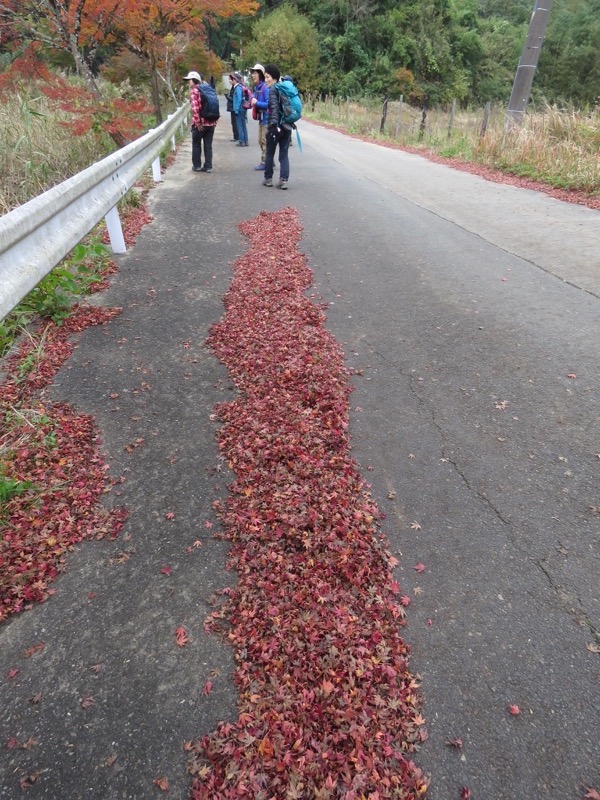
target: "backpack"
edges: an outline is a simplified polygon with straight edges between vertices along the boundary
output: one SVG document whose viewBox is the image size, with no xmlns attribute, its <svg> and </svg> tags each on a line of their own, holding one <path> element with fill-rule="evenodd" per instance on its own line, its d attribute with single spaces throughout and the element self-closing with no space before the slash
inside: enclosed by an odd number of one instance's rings
<svg viewBox="0 0 600 800">
<path fill-rule="evenodd" d="M 251 103 L 252 97 L 252 93 L 250 89 L 244 85 L 240 84 L 242 87 L 242 100 L 241 104 L 242 108 L 247 109 L 253 108 Z"/>
<path fill-rule="evenodd" d="M 201 119 L 208 121 L 214 121 L 218 120 L 220 116 L 219 101 L 215 90 L 209 83 L 202 83 L 197 86 L 201 102 L 200 115 Z"/>
<path fill-rule="evenodd" d="M 302 102 L 297 88 L 291 80 L 284 79 L 275 84 L 275 88 L 278 93 L 282 112 L 280 122 L 292 125 L 300 119 L 302 115 Z"/>
</svg>

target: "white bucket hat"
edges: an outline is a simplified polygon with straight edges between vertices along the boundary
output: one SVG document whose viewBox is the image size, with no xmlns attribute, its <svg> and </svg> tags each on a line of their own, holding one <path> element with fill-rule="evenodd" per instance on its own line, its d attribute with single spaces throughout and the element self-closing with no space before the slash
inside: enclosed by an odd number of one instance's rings
<svg viewBox="0 0 600 800">
<path fill-rule="evenodd" d="M 183 79 L 184 80 L 194 79 L 199 81 L 203 80 L 201 76 L 198 72 L 194 71 L 190 71 Z"/>
</svg>

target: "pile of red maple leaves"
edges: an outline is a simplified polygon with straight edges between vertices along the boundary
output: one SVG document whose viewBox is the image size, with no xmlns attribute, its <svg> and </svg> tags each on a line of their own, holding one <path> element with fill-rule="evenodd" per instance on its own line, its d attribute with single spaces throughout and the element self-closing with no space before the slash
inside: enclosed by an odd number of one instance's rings
<svg viewBox="0 0 600 800">
<path fill-rule="evenodd" d="M 79 306 L 60 328 L 52 323 L 41 323 L 38 333 L 24 339 L 16 352 L 6 359 L 4 380 L 0 386 L 0 452 L 4 469 L 3 480 L 14 482 L 24 490 L 11 495 L 0 511 L 0 621 L 47 598 L 52 591 L 48 585 L 64 567 L 66 553 L 78 542 L 87 537 L 117 536 L 127 514 L 123 509 L 106 510 L 99 502 L 109 483 L 105 465 L 98 449 L 98 436 L 92 417 L 76 413 L 66 404 L 44 402 L 43 391 L 73 350 L 72 334 L 92 325 L 101 324 L 113 317 L 119 310 Z"/>
<path fill-rule="evenodd" d="M 236 263 L 233 283 L 225 297 L 226 315 L 212 329 L 207 343 L 229 369 L 241 396 L 217 408 L 224 425 L 219 434 L 220 447 L 236 477 L 226 504 L 216 507 L 232 545 L 231 564 L 240 578 L 222 607 L 206 621 L 207 630 L 222 630 L 236 649 L 240 711 L 237 723 L 221 723 L 215 733 L 192 746 L 193 800 L 225 798 L 332 798 L 348 800 L 423 797 L 428 781 L 410 756 L 426 736 L 419 710 L 418 683 L 407 670 L 408 649 L 397 631 L 404 621 L 404 609 L 396 598 L 399 588 L 390 571 L 397 561 L 387 552 L 377 528 L 378 511 L 349 453 L 348 375 L 339 346 L 324 327 L 324 312 L 304 295 L 312 275 L 297 247 L 301 231 L 297 213 L 291 208 L 270 215 L 265 212 L 240 226 L 253 245 Z"/>
</svg>

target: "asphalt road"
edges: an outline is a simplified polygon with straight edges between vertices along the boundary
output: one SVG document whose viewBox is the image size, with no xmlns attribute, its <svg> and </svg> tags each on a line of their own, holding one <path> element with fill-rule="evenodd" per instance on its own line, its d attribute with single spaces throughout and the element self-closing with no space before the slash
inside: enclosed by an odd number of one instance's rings
<svg viewBox="0 0 600 800">
<path fill-rule="evenodd" d="M 35 746 L 2 751 L 0 798 L 20 796 L 19 777 L 40 770 L 39 780 L 26 791 L 31 798 L 150 798 L 160 793 L 151 780 L 167 776 L 173 798 L 187 796 L 183 741 L 197 738 L 236 713 L 231 653 L 201 628 L 216 591 L 236 579 L 226 571 L 226 546 L 211 538 L 212 500 L 224 495 L 229 477 L 219 460 L 210 413 L 231 390 L 224 370 L 202 346 L 211 323 L 220 317 L 232 261 L 246 246 L 235 225 L 261 211 L 293 204 L 305 225 L 302 246 L 314 271 L 316 300 L 329 303 L 328 327 L 344 347 L 348 365 L 356 369 L 351 398 L 354 454 L 387 516 L 385 529 L 399 558 L 398 581 L 412 600 L 404 633 L 413 648 L 412 669 L 421 675 L 429 736 L 416 760 L 431 776 L 430 800 L 453 800 L 469 785 L 474 800 L 580 799 L 585 785 L 600 788 L 600 655 L 590 651 L 600 632 L 600 412 L 598 335 L 600 318 L 600 214 L 528 191 L 497 185 L 408 154 L 363 143 L 302 122 L 303 154 L 293 147 L 289 192 L 261 187 L 261 174 L 253 172 L 258 147 L 234 148 L 226 123 L 217 128 L 213 174 L 192 174 L 188 141 L 150 200 L 154 221 L 119 261 L 120 271 L 99 301 L 125 309 L 109 326 L 86 331 L 76 352 L 57 379 L 51 395 L 97 417 L 112 474 L 127 476 L 114 499 L 132 510 L 121 540 L 87 544 L 74 553 L 51 601 L 13 620 L 0 631 L 0 674 L 19 666 L 19 678 L 0 684 L 0 737 L 38 741 Z M 184 623 L 192 644 L 177 649 L 173 630 Z M 42 640 L 44 651 L 24 661 L 22 651 Z M 215 684 L 209 697 L 201 695 L 207 679 Z M 461 751 L 447 745 L 449 739 L 464 741 Z M 126 449 L 139 436 L 145 446 Z"/>
</svg>

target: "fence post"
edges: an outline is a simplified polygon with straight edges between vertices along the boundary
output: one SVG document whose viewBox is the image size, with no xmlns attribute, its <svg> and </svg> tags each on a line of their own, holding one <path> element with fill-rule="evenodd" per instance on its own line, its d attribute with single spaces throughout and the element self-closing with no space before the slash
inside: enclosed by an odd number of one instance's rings
<svg viewBox="0 0 600 800">
<path fill-rule="evenodd" d="M 427 112 L 428 106 L 428 101 L 426 97 L 423 102 L 422 111 L 422 115 L 419 130 L 418 140 L 422 141 L 425 133 L 426 127 Z"/>
<path fill-rule="evenodd" d="M 384 96 L 382 115 L 380 125 L 380 133 L 384 133 L 387 115 L 388 105 L 388 97 L 387 92 Z"/>
<path fill-rule="evenodd" d="M 401 126 L 401 118 L 403 102 L 403 96 L 401 93 L 398 103 L 398 111 L 395 129 L 395 138 L 398 138 Z"/>
<path fill-rule="evenodd" d="M 483 118 L 479 137 L 480 141 L 484 138 L 487 130 L 489 120 L 491 108 L 491 101 L 488 101 L 485 106 L 484 110 L 484 114 Z"/>
<path fill-rule="evenodd" d="M 349 126 L 350 116 L 350 99 L 348 95 L 346 98 L 346 124 L 347 128 Z"/>
<path fill-rule="evenodd" d="M 450 140 L 452 133 L 454 122 L 456 107 L 456 97 L 452 101 L 450 114 L 447 133 L 447 139 Z"/>
<path fill-rule="evenodd" d="M 113 253 L 126 253 L 126 247 L 119 215 L 118 213 L 117 206 L 115 206 L 109 210 L 105 216 L 105 220 Z"/>
</svg>

